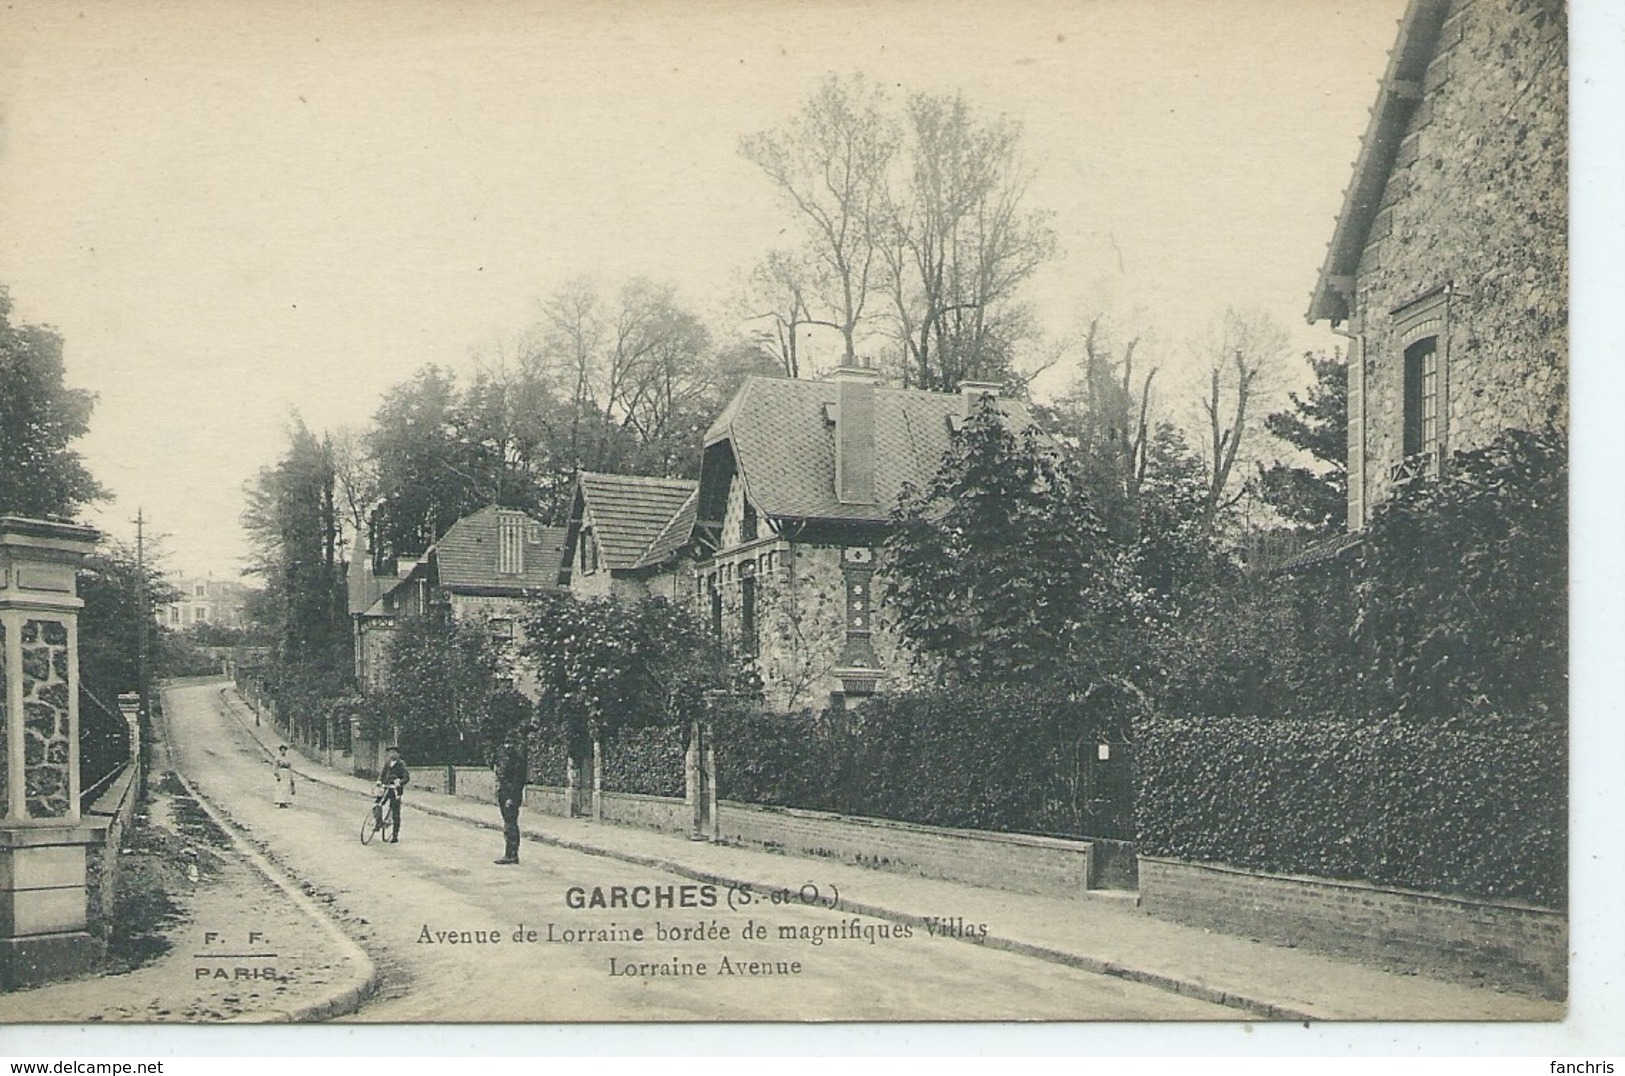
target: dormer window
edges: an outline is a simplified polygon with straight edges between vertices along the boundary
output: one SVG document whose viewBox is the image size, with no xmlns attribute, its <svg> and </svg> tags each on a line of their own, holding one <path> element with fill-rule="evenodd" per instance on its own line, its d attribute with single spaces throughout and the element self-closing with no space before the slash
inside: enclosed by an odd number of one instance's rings
<svg viewBox="0 0 1625 1076">
<path fill-rule="evenodd" d="M 589 529 L 581 532 L 579 543 L 579 568 L 585 574 L 591 574 L 596 570 L 597 562 L 597 548 L 593 531 Z"/>
</svg>

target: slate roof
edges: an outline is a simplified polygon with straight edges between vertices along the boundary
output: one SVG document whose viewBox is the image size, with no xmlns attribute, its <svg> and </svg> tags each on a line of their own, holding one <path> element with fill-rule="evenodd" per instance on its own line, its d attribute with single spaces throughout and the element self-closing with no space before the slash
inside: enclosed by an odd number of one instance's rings
<svg viewBox="0 0 1625 1076">
<path fill-rule="evenodd" d="M 887 522 L 905 482 L 921 486 L 933 479 L 950 444 L 952 425 L 965 415 L 968 400 L 961 395 L 882 387 L 875 387 L 875 503 L 840 503 L 835 486 L 835 426 L 826 419 L 827 406 L 838 401 L 839 383 L 750 376 L 706 434 L 706 447 L 728 440 L 748 496 L 760 514 L 778 518 Z M 999 399 L 998 406 L 1018 428 L 1033 425 L 1032 416 L 1021 402 Z"/>
<path fill-rule="evenodd" d="M 439 540 L 434 547 L 439 587 L 452 591 L 474 588 L 504 588 L 519 590 L 555 586 L 563 556 L 565 530 L 561 528 L 548 528 L 527 516 L 522 561 L 523 572 L 519 574 L 498 574 L 498 515 L 505 510 L 492 506 L 459 519 Z"/>
<path fill-rule="evenodd" d="M 1312 323 L 1326 318 L 1339 323 L 1349 316 L 1344 292 L 1356 271 L 1412 115 L 1421 99 L 1425 73 L 1435 53 L 1449 0 L 1410 0 L 1399 30 L 1360 149 L 1324 263 L 1311 298 L 1307 319 Z"/>
<path fill-rule="evenodd" d="M 697 481 L 620 475 L 584 471 L 578 475 L 578 490 L 607 569 L 616 570 L 643 568 L 663 563 L 688 539 L 693 522 Z"/>
</svg>

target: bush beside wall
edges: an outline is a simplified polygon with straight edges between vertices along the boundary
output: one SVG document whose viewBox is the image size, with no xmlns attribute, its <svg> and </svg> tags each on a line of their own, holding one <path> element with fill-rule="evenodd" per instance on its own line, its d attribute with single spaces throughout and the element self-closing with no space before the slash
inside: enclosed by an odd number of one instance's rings
<svg viewBox="0 0 1625 1076">
<path fill-rule="evenodd" d="M 1126 765 L 1121 751 L 1129 718 L 1122 697 L 1107 691 L 1085 700 L 1035 688 L 1005 688 L 984 691 L 954 690 L 876 697 L 853 709 L 784 716 L 733 711 L 719 717 L 717 735 L 719 793 L 727 799 L 946 827 L 1073 836 L 1105 836 L 1089 811 L 1104 767 L 1095 754 L 1101 741 L 1120 745 L 1111 764 Z"/>
</svg>

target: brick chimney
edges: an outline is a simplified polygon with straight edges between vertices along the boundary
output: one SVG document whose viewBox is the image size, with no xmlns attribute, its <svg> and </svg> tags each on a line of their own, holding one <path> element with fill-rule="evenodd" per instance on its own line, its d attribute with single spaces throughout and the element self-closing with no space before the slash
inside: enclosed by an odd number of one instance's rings
<svg viewBox="0 0 1625 1076">
<path fill-rule="evenodd" d="M 838 385 L 838 399 L 835 410 L 836 440 L 836 490 L 838 501 L 847 504 L 872 504 L 876 502 L 875 481 L 876 451 L 875 428 L 875 390 L 879 377 L 874 369 L 864 366 L 840 366 L 831 377 Z"/>
</svg>

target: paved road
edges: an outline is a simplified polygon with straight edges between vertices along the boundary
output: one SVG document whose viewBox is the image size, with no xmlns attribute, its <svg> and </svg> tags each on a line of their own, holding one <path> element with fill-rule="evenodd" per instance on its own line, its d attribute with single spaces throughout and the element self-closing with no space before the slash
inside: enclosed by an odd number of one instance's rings
<svg viewBox="0 0 1625 1076">
<path fill-rule="evenodd" d="M 408 795 L 400 843 L 360 845 L 358 832 L 367 797 L 304 781 L 290 810 L 273 806 L 271 770 L 256 740 L 221 706 L 218 683 L 176 686 L 165 694 L 171 753 L 176 765 L 338 914 L 384 972 L 384 986 L 357 1018 L 374 1021 L 772 1020 L 1123 1019 L 1234 1020 L 1237 1012 L 1130 982 L 913 932 L 912 937 L 880 937 L 898 929 L 890 923 L 801 906 L 729 911 L 723 892 L 714 908 L 571 908 L 572 888 L 613 900 L 615 887 L 682 896 L 691 879 L 527 841 L 520 867 L 494 866 L 501 835 L 415 810 Z M 660 938 L 672 929 L 716 928 L 705 938 Z M 749 923 L 769 927 L 767 939 L 743 937 Z M 254 926 L 246 921 L 222 925 L 241 934 Z M 519 927 L 536 933 L 515 941 Z"/>
</svg>

